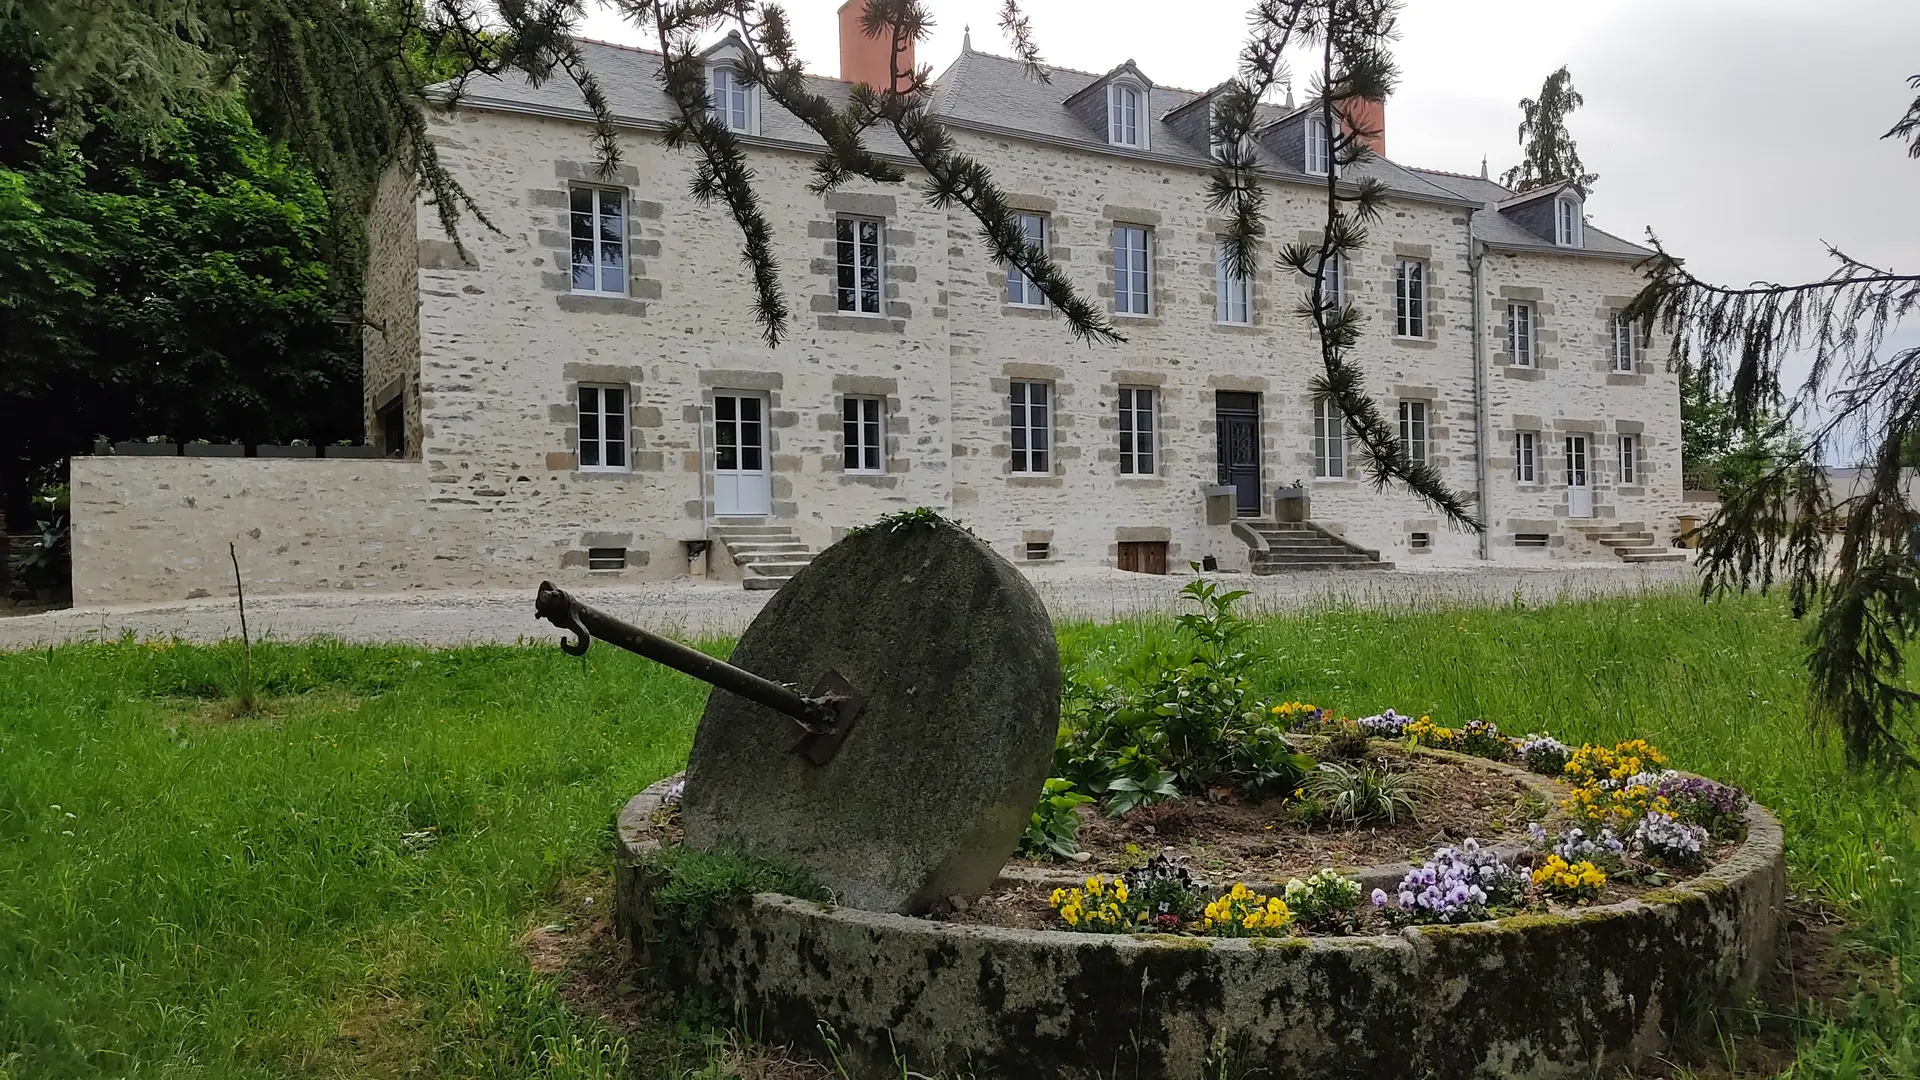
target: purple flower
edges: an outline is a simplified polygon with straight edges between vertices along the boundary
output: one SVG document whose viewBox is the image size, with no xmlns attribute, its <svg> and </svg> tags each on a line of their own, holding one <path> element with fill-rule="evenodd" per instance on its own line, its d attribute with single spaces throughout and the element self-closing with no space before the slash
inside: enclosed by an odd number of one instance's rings
<svg viewBox="0 0 1920 1080">
<path fill-rule="evenodd" d="M 1371 895 L 1371 901 L 1375 907 L 1380 907 L 1385 906 L 1389 901 L 1389 897 L 1383 889 L 1376 888 Z"/>
</svg>

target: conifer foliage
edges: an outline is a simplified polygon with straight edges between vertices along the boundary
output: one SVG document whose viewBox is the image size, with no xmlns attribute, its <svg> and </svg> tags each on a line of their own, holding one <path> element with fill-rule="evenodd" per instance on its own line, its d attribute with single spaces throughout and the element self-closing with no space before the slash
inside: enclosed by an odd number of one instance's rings
<svg viewBox="0 0 1920 1080">
<path fill-rule="evenodd" d="M 1565 65 L 1547 77 L 1538 98 L 1522 99 L 1519 104 L 1523 117 L 1518 129 L 1518 138 L 1525 148 L 1523 160 L 1503 175 L 1502 184 L 1523 192 L 1554 184 L 1569 182 L 1588 189 L 1598 180 L 1597 174 L 1587 173 L 1566 124 L 1566 117 L 1584 105 L 1584 99 L 1573 86 L 1569 69 Z"/>
<path fill-rule="evenodd" d="M 1757 474 L 1725 491 L 1721 508 L 1703 528 L 1701 557 L 1706 595 L 1785 584 L 1796 616 L 1815 615 L 1809 636 L 1813 718 L 1840 735 L 1852 763 L 1907 767 L 1916 764 L 1913 717 L 1920 700 L 1905 674 L 1904 652 L 1920 631 L 1920 516 L 1913 507 L 1912 448 L 1920 442 L 1920 347 L 1891 347 L 1889 338 L 1920 309 L 1920 275 L 1869 264 L 1829 246 L 1835 269 L 1822 280 L 1793 285 L 1765 282 L 1733 288 L 1700 280 L 1649 233 L 1657 254 L 1648 263 L 1649 282 L 1628 308 L 1627 318 L 1659 323 L 1674 336 L 1673 361 L 1683 376 L 1726 386 L 1733 420 L 1746 435 L 1773 447 Z M 1862 464 L 1865 481 L 1837 498 L 1826 464 Z M 1919 100 L 1885 137 L 1906 139 L 1920 158 Z M 1810 354 L 1810 371 L 1797 387 L 1782 382 L 1783 359 Z"/>
</svg>

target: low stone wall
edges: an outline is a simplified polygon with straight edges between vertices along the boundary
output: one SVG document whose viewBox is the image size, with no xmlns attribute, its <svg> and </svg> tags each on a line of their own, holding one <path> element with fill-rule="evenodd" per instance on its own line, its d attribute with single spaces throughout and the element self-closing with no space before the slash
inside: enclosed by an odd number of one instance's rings
<svg viewBox="0 0 1920 1080">
<path fill-rule="evenodd" d="M 638 795 L 619 814 L 615 918 L 639 962 L 670 986 L 704 988 L 739 1009 L 768 1038 L 824 1050 L 819 1024 L 831 1028 L 842 1062 L 873 1077 L 900 1075 L 898 1066 L 998 1076 L 1199 1078 L 1224 1060 L 1231 1074 L 1253 1073 L 1280 1080 L 1326 1077 L 1591 1077 L 1646 1060 L 1713 1006 L 1755 983 L 1774 957 L 1785 887 L 1782 836 L 1777 820 L 1756 804 L 1749 812 L 1749 838 L 1732 857 L 1687 885 L 1567 916 L 1521 916 L 1476 925 L 1411 927 L 1397 934 L 1358 938 L 1209 939 L 1154 935 L 1109 936 L 951 924 L 842 908 L 770 893 L 744 898 L 717 914 L 690 951 L 665 950 L 651 911 L 646 863 L 665 782 Z"/>
<path fill-rule="evenodd" d="M 70 468 L 74 602 L 78 605 L 124 604 L 234 595 L 234 574 L 227 543 L 235 542 L 248 594 L 470 587 L 491 584 L 473 538 L 478 531 L 465 513 L 433 505 L 424 464 L 392 460 L 97 456 L 73 458 Z"/>
</svg>

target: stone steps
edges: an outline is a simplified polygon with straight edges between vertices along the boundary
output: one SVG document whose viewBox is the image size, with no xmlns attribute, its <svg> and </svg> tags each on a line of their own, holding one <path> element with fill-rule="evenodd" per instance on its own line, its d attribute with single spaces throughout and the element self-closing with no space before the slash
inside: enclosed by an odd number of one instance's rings
<svg viewBox="0 0 1920 1080">
<path fill-rule="evenodd" d="M 1579 526 L 1581 532 L 1599 546 L 1610 549 L 1621 562 L 1636 564 L 1683 562 L 1686 557 L 1683 551 L 1660 545 L 1654 535 L 1638 522 L 1594 527 Z"/>
<path fill-rule="evenodd" d="M 1251 543 L 1250 564 L 1253 574 L 1263 576 L 1290 572 L 1344 570 L 1374 570 L 1393 569 L 1393 564 L 1381 561 L 1377 553 L 1356 547 L 1306 524 L 1247 521 L 1238 524 L 1259 537 L 1260 545 Z"/>
<path fill-rule="evenodd" d="M 777 590 L 809 563 L 814 553 L 788 527 L 751 522 L 733 523 L 714 523 L 709 529 L 710 537 L 724 546 L 743 573 L 742 584 L 745 589 L 753 591 Z"/>
</svg>

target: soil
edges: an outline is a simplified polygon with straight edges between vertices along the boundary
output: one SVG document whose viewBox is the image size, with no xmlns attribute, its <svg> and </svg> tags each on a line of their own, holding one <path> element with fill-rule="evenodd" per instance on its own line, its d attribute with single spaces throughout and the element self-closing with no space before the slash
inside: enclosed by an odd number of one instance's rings
<svg viewBox="0 0 1920 1080">
<path fill-rule="evenodd" d="M 1394 823 L 1378 822 L 1360 826 L 1299 821 L 1295 799 L 1246 802 L 1187 798 L 1140 807 L 1117 819 L 1105 818 L 1094 805 L 1080 807 L 1079 847 L 1092 858 L 1076 864 L 1014 858 L 1009 865 L 1053 869 L 1064 866 L 1091 874 L 1116 875 L 1163 851 L 1184 859 L 1194 873 L 1209 881 L 1280 882 L 1327 867 L 1349 869 L 1425 860 L 1435 848 L 1473 837 L 1483 843 L 1522 842 L 1529 820 L 1546 820 L 1550 807 L 1516 779 L 1462 764 L 1376 745 L 1369 760 L 1395 771 L 1414 771 L 1424 786 L 1415 813 Z"/>
</svg>

